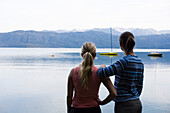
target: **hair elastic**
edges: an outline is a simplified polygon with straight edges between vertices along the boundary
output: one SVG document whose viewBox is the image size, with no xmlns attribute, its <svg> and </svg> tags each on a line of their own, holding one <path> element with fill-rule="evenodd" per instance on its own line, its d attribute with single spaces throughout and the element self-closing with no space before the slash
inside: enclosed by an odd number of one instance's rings
<svg viewBox="0 0 170 113">
<path fill-rule="evenodd" d="M 88 52 L 93 56 L 93 59 L 95 57 L 95 53 Z M 83 56 L 85 53 L 87 52 L 83 52 Z"/>
</svg>

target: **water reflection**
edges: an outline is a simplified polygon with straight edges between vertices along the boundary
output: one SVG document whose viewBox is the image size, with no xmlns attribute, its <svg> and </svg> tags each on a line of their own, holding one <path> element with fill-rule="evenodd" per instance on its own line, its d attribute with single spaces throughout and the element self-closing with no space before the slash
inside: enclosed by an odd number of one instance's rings
<svg viewBox="0 0 170 113">
<path fill-rule="evenodd" d="M 113 62 L 113 57 L 118 57 L 118 54 L 114 55 L 99 55 L 101 56 L 105 56 L 110 58 L 111 62 L 110 64 L 114 63 Z"/>
<path fill-rule="evenodd" d="M 73 49 L 67 49 L 63 51 L 70 51 L 68 52 L 55 52 L 56 49 L 24 49 L 18 50 L 12 49 L 5 49 L 5 51 L 0 50 L 0 87 L 1 91 L 0 96 L 0 113 L 66 113 L 66 101 L 65 99 L 66 95 L 67 77 L 70 71 L 73 67 L 77 66 L 81 63 L 82 59 L 78 50 L 71 52 L 69 52 Z M 163 52 L 164 56 L 157 58 L 149 57 L 147 56 L 148 52 L 135 52 L 135 54 L 141 58 L 145 66 L 144 79 L 144 89 L 141 98 L 143 105 L 143 113 L 170 113 L 170 95 L 170 82 L 169 84 L 170 76 L 170 52 Z M 119 52 L 118 56 L 111 56 L 113 57 L 106 56 L 100 56 L 98 52 L 94 63 L 96 66 L 100 66 L 100 64 L 104 64 L 109 65 L 115 62 L 124 56 L 123 52 Z M 102 107 L 103 113 L 113 113 L 113 108 L 114 104 L 112 102 Z M 108 93 L 106 89 L 101 85 L 100 92 L 100 98 L 104 98 Z M 110 78 L 114 83 L 114 76 Z M 54 57 L 50 57 L 53 53 Z"/>
</svg>

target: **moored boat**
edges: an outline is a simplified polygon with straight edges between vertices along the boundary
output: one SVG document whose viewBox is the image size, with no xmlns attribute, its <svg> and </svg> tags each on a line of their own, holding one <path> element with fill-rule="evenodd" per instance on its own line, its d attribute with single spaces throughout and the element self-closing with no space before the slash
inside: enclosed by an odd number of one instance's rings
<svg viewBox="0 0 170 113">
<path fill-rule="evenodd" d="M 112 52 L 112 28 L 110 28 L 110 32 L 111 40 L 111 52 L 105 53 L 100 53 L 100 55 L 107 56 L 117 56 L 119 54 L 116 52 Z"/>
<path fill-rule="evenodd" d="M 107 55 L 105 56 L 110 55 L 111 55 L 115 56 L 119 54 L 117 53 L 110 52 L 108 53 L 100 53 L 100 55 Z"/>
<path fill-rule="evenodd" d="M 149 53 L 148 56 L 153 56 L 158 57 L 162 57 L 163 54 L 161 53 Z"/>
</svg>

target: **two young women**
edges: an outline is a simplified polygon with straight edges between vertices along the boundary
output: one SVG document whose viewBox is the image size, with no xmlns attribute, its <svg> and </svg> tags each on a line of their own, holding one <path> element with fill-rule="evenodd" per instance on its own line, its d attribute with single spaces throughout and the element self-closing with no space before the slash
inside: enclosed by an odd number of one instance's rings
<svg viewBox="0 0 170 113">
<path fill-rule="evenodd" d="M 71 70 L 68 80 L 68 86 L 67 103 L 68 113 L 101 113 L 101 111 L 99 105 L 103 105 L 109 102 L 113 99 L 115 102 L 115 113 L 141 113 L 142 111 L 142 107 L 141 102 L 139 99 L 139 97 L 142 91 L 143 85 L 143 76 L 144 66 L 141 60 L 134 54 L 133 49 L 135 45 L 135 42 L 133 34 L 129 32 L 123 32 L 119 38 L 119 43 L 122 50 L 124 52 L 125 56 L 116 62 L 111 65 L 107 67 L 106 66 L 102 64 L 99 68 L 99 69 L 93 65 L 94 61 L 94 59 L 96 56 L 96 48 L 94 44 L 92 43 L 85 43 L 82 47 L 82 51 L 81 55 L 84 59 L 81 65 Z M 109 91 L 110 92 L 108 96 L 102 101 L 98 98 L 98 92 L 101 81 L 103 83 Z M 114 86 L 112 84 L 109 78 L 109 76 L 113 76 L 111 75 L 115 75 L 115 79 Z M 75 92 L 74 94 L 74 98 L 72 99 L 73 95 L 73 91 Z"/>
</svg>

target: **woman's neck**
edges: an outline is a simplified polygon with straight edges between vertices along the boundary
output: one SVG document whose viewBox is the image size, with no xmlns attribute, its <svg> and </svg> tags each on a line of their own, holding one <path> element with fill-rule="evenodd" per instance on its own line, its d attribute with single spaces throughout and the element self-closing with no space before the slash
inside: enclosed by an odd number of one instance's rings
<svg viewBox="0 0 170 113">
<path fill-rule="evenodd" d="M 135 56 L 135 55 L 133 51 L 133 49 L 131 52 L 127 53 L 125 53 L 125 56 L 130 55 Z"/>
</svg>

